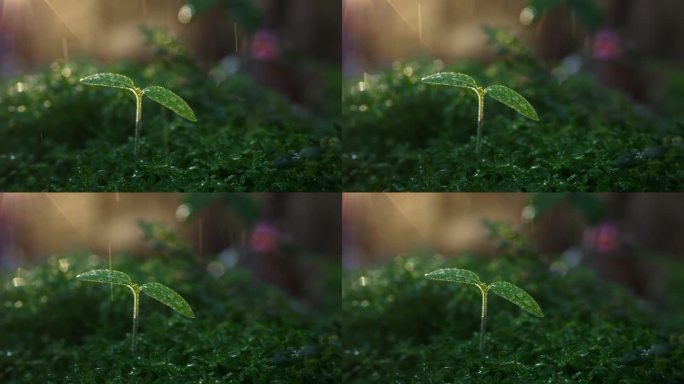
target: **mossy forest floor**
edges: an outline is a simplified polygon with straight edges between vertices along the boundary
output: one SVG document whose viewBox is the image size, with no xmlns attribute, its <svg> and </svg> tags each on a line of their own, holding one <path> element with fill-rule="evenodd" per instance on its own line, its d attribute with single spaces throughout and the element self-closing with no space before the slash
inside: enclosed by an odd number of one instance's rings
<svg viewBox="0 0 684 384">
<path fill-rule="evenodd" d="M 238 74 L 217 80 L 198 67 L 185 55 L 163 55 L 152 64 L 144 66 L 122 63 L 101 67 L 85 62 L 53 63 L 47 70 L 0 81 L 0 189 L 7 191 L 334 191 L 341 190 L 339 122 L 339 73 L 333 68 L 321 68 L 325 91 L 318 114 L 294 105 L 281 96 L 257 85 L 248 77 Z M 99 72 L 112 72 L 130 76 L 139 86 L 162 85 L 183 97 L 193 109 L 199 121 L 192 124 L 149 100 L 143 101 L 141 137 L 138 157 L 134 156 L 135 97 L 127 90 L 83 86 L 78 79 Z"/>
<path fill-rule="evenodd" d="M 650 69 L 663 77 L 663 100 L 655 109 L 639 106 L 620 93 L 602 86 L 589 75 L 580 73 L 562 80 L 528 54 L 500 56 L 488 64 L 461 61 L 450 66 L 438 61 L 395 63 L 391 68 L 348 80 L 343 91 L 343 183 L 347 191 L 536 191 L 678 191 L 684 189 L 684 116 L 681 109 L 684 92 L 684 72 L 655 64 Z M 421 77 L 441 71 L 461 72 L 472 76 L 482 85 L 500 84 L 513 88 L 529 100 L 540 116 L 540 122 L 531 121 L 489 98 L 485 102 L 482 149 L 479 159 L 476 154 L 477 98 L 472 90 L 423 84 Z"/>
<path fill-rule="evenodd" d="M 169 257 L 142 260 L 122 255 L 114 256 L 115 268 L 131 275 L 134 281 L 159 281 L 179 292 L 191 305 L 196 319 L 185 318 L 148 297 L 141 297 L 138 348 L 134 354 L 130 350 L 131 336 L 132 294 L 127 288 L 114 286 L 112 300 L 109 286 L 77 281 L 74 276 L 90 269 L 107 268 L 107 260 L 86 254 L 52 256 L 44 265 L 21 271 L 20 275 L 3 273 L 0 279 L 0 383 L 330 383 L 339 382 L 341 341 L 336 314 L 339 310 L 339 273 L 324 278 L 333 282 L 321 288 L 330 307 L 338 310 L 331 312 L 316 310 L 293 300 L 276 288 L 255 280 L 247 271 L 239 268 L 228 268 L 222 277 L 214 277 L 187 258 Z"/>
<path fill-rule="evenodd" d="M 665 302 L 657 308 L 638 300 L 625 289 L 602 281 L 585 267 L 570 270 L 566 276 L 551 273 L 547 267 L 536 259 L 511 258 L 503 256 L 490 260 L 464 255 L 447 260 L 424 252 L 398 258 L 386 266 L 350 273 L 343 283 L 343 382 L 350 383 L 675 383 L 684 382 L 684 337 L 681 326 L 684 322 L 682 289 L 684 272 L 680 267 L 667 269 Z M 426 280 L 423 274 L 446 266 L 469 269 L 477 273 L 483 281 L 507 280 L 523 288 L 539 302 L 546 317 L 536 318 L 494 294 L 489 294 L 488 319 L 484 354 L 478 351 L 481 301 L 480 291 L 474 286 Z"/>
</svg>

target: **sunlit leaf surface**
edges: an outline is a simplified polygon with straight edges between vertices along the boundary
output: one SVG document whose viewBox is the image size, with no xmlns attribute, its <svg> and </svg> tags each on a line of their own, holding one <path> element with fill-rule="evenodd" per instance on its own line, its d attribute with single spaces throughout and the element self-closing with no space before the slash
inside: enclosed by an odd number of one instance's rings
<svg viewBox="0 0 684 384">
<path fill-rule="evenodd" d="M 92 282 L 104 283 L 108 283 L 122 285 L 132 285 L 132 281 L 128 275 L 122 272 L 114 270 L 98 269 L 100 270 L 94 270 L 80 274 L 76 277 L 78 280 Z"/>
<path fill-rule="evenodd" d="M 425 275 L 426 279 L 445 281 L 462 283 L 478 285 L 477 284 L 481 283 L 478 275 L 473 272 L 466 270 L 454 268 L 445 268 L 447 269 L 442 269 L 431 272 Z"/>
<path fill-rule="evenodd" d="M 539 317 L 544 317 L 543 313 L 538 304 L 529 294 L 520 288 L 510 283 L 504 281 L 500 281 L 490 284 L 489 289 L 498 295 L 515 304 L 532 314 Z"/>
<path fill-rule="evenodd" d="M 153 282 L 142 284 L 141 291 L 158 301 L 168 306 L 177 312 L 187 317 L 194 318 L 194 313 L 189 305 L 178 293 L 162 284 Z"/>
<path fill-rule="evenodd" d="M 143 94 L 181 116 L 189 121 L 196 122 L 197 120 L 192 110 L 184 100 L 173 92 L 165 88 L 158 86 L 151 86 L 143 89 Z"/>
<path fill-rule="evenodd" d="M 129 89 L 135 89 L 135 86 L 133 80 L 123 75 L 110 73 L 99 73 L 80 79 L 81 83 L 88 85 Z"/>
<path fill-rule="evenodd" d="M 524 116 L 535 121 L 539 121 L 539 118 L 533 106 L 521 95 L 515 91 L 507 87 L 500 85 L 493 85 L 485 88 L 485 93 L 500 102 L 513 109 Z"/>
<path fill-rule="evenodd" d="M 447 72 L 441 72 L 422 78 L 422 81 L 429 84 L 442 85 L 458 87 L 473 88 L 473 89 L 477 88 L 477 84 L 475 80 L 471 77 L 467 75 L 461 73 Z"/>
</svg>

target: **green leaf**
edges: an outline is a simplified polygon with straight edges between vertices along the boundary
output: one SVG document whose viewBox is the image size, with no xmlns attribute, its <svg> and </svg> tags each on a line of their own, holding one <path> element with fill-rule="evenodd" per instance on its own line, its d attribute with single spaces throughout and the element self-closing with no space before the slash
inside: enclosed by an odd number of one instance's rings
<svg viewBox="0 0 684 384">
<path fill-rule="evenodd" d="M 540 317 L 544 317 L 543 313 L 538 304 L 528 293 L 515 285 L 504 281 L 499 281 L 489 285 L 489 289 L 498 295 L 515 304 L 533 315 Z"/>
<path fill-rule="evenodd" d="M 94 270 L 77 275 L 75 279 L 82 281 L 102 283 L 106 283 L 129 286 L 133 285 L 132 281 L 128 275 L 120 271 L 112 270 L 98 269 L 100 270 Z"/>
<path fill-rule="evenodd" d="M 533 106 L 521 95 L 515 91 L 507 87 L 500 85 L 493 85 L 485 88 L 485 94 L 513 109 L 524 116 L 535 121 L 539 121 L 539 118 Z"/>
<path fill-rule="evenodd" d="M 99 73 L 80 79 L 81 83 L 88 85 L 128 89 L 132 90 L 136 88 L 135 87 L 133 80 L 125 76 L 119 74 L 107 73 Z"/>
<path fill-rule="evenodd" d="M 195 317 L 191 308 L 189 305 L 178 293 L 164 285 L 154 282 L 150 282 L 142 285 L 141 290 L 143 292 L 154 299 L 168 306 L 177 312 L 183 315 L 191 318 Z"/>
<path fill-rule="evenodd" d="M 478 275 L 473 272 L 467 270 L 454 268 L 446 268 L 431 272 L 425 275 L 425 278 L 432 280 L 436 280 L 453 282 L 471 284 L 477 285 L 481 283 Z"/>
<path fill-rule="evenodd" d="M 192 110 L 186 102 L 179 96 L 173 92 L 165 88 L 158 86 L 151 86 L 143 89 L 143 94 L 186 119 L 193 122 L 198 122 Z"/>
<path fill-rule="evenodd" d="M 478 86 L 475 80 L 471 77 L 467 75 L 460 73 L 446 72 L 442 72 L 422 78 L 422 81 L 429 84 L 440 85 L 469 88 L 473 89 L 477 89 Z"/>
</svg>

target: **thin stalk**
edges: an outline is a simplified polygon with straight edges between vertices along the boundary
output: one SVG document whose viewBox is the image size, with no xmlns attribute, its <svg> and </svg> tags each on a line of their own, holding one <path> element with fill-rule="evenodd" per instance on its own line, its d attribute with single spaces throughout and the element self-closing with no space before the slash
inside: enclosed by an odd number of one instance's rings
<svg viewBox="0 0 684 384">
<path fill-rule="evenodd" d="M 111 250 L 111 244 L 110 242 L 108 246 L 109 264 L 109 269 L 112 270 Z M 110 283 L 110 301 L 114 302 L 113 301 L 113 285 L 114 284 Z"/>
<path fill-rule="evenodd" d="M 482 293 L 482 301 L 481 320 L 481 324 L 480 339 L 479 348 L 480 352 L 483 352 L 484 346 L 484 338 L 486 325 L 487 313 L 487 297 L 488 291 L 487 286 L 478 285 Z"/>
<path fill-rule="evenodd" d="M 140 90 L 136 88 L 134 91 L 136 98 L 136 118 L 135 135 L 134 154 L 137 158 L 138 148 L 138 144 L 140 128 L 141 124 L 142 102 L 142 98 L 143 96 Z"/>
<path fill-rule="evenodd" d="M 139 294 L 140 290 L 137 285 L 129 286 L 133 293 L 134 298 L 133 319 L 132 335 L 131 350 L 135 353 L 137 339 L 137 335 L 139 308 Z"/>
<path fill-rule="evenodd" d="M 477 131 L 476 154 L 479 159 L 480 149 L 481 137 L 483 121 L 484 109 L 484 102 L 485 94 L 482 89 L 477 89 L 476 92 L 478 96 L 478 114 Z"/>
</svg>

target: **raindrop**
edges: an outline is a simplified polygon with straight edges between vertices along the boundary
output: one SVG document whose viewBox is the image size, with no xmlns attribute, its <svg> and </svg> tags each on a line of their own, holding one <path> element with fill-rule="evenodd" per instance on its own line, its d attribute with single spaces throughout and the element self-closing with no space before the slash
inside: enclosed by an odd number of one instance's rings
<svg viewBox="0 0 684 384">
<path fill-rule="evenodd" d="M 17 107 L 17 112 L 22 113 L 26 111 L 27 109 L 25 105 L 19 105 L 21 106 Z"/>
<path fill-rule="evenodd" d="M 191 210 L 190 206 L 187 204 L 182 204 L 177 207 L 175 214 L 176 218 L 179 222 L 185 222 L 188 218 L 190 216 Z"/>
<path fill-rule="evenodd" d="M 22 93 L 25 89 L 25 84 L 21 82 L 17 82 L 19 83 L 16 83 L 16 88 L 17 92 Z"/>
<path fill-rule="evenodd" d="M 23 307 L 23 302 L 19 300 L 14 303 L 14 307 L 16 308 L 20 308 Z"/>
<path fill-rule="evenodd" d="M 182 6 L 179 10 L 178 15 L 178 19 L 180 23 L 184 24 L 188 24 L 191 20 L 195 12 L 194 11 L 194 7 L 191 5 L 187 4 Z"/>
<path fill-rule="evenodd" d="M 536 16 L 536 10 L 532 7 L 524 7 L 519 16 L 520 23 L 526 26 L 528 26 L 532 24 Z"/>
<path fill-rule="evenodd" d="M 68 67 L 64 67 L 61 71 L 62 76 L 64 76 L 66 78 L 70 77 L 72 73 L 70 68 Z"/>
<path fill-rule="evenodd" d="M 69 263 L 68 260 L 62 258 L 61 260 L 60 258 L 58 262 L 59 266 L 59 270 L 64 273 L 68 271 L 69 267 Z"/>
</svg>

